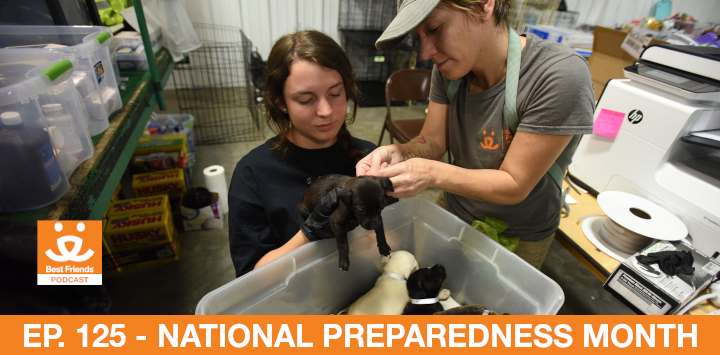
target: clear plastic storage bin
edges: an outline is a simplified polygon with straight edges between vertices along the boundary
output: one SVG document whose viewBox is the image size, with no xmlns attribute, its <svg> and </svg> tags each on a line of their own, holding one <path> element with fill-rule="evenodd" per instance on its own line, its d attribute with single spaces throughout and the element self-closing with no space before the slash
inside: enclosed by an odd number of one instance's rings
<svg viewBox="0 0 720 355">
<path fill-rule="evenodd" d="M 158 114 L 152 116 L 148 122 L 148 126 L 157 126 L 163 129 L 163 134 L 183 134 L 187 136 L 187 151 L 190 153 L 194 153 L 196 149 L 195 147 L 193 130 L 194 124 L 194 117 L 190 114 Z"/>
<path fill-rule="evenodd" d="M 108 28 L 97 26 L 0 26 L 0 47 L 28 47 L 46 51 L 65 51 L 73 54 L 76 58 L 77 63 L 73 81 L 85 104 L 88 116 L 88 126 L 91 137 L 105 131 L 109 125 L 109 115 L 121 108 L 122 104 L 113 65 L 108 47 L 113 34 Z"/>
<path fill-rule="evenodd" d="M 0 212 L 30 210 L 54 203 L 69 190 L 67 177 L 78 165 L 93 156 L 93 148 L 81 108 L 82 104 L 72 81 L 74 56 L 65 52 L 41 52 L 21 50 L 6 50 L 0 50 Z"/>
<path fill-rule="evenodd" d="M 482 305 L 499 313 L 508 313 L 516 315 L 555 314 L 563 304 L 564 296 L 562 289 L 552 280 L 514 254 L 440 207 L 422 198 L 411 198 L 389 206 L 382 212 L 387 241 L 393 250 L 405 250 L 414 254 L 420 266 L 425 267 L 440 263 L 446 268 L 447 276 L 443 286 L 451 291 L 453 298 L 462 303 Z M 278 259 L 211 292 L 202 298 L 196 308 L 196 314 L 336 314 L 372 288 L 381 271 L 381 257 L 377 249 L 374 233 L 357 228 L 349 234 L 350 250 L 350 267 L 347 273 L 339 269 L 335 240 L 324 240 L 307 244 Z"/>
</svg>

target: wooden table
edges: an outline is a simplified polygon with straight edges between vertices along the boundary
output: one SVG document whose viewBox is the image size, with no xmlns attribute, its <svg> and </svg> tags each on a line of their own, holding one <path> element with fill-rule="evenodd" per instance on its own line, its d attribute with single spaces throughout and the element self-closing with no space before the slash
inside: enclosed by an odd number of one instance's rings
<svg viewBox="0 0 720 355">
<path fill-rule="evenodd" d="M 609 256 L 597 248 L 585 237 L 578 219 L 601 211 L 599 206 L 595 197 L 589 193 L 578 194 L 571 187 L 569 195 L 579 202 L 570 206 L 570 212 L 568 216 L 561 218 L 560 224 L 556 240 L 561 244 L 579 261 L 601 281 L 605 282 L 610 274 L 620 265 L 619 261 Z M 690 311 L 690 314 L 706 314 L 720 309 L 708 301 L 704 301 Z M 564 190 L 568 185 L 566 180 L 563 185 Z"/>
</svg>

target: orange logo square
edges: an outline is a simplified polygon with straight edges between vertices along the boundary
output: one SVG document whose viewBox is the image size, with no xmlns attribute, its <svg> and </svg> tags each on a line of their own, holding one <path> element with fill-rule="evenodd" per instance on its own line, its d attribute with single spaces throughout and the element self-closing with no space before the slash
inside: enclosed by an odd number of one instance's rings
<svg viewBox="0 0 720 355">
<path fill-rule="evenodd" d="M 37 270 L 38 276 L 37 285 L 102 285 L 102 221 L 38 221 L 38 266 Z"/>
</svg>

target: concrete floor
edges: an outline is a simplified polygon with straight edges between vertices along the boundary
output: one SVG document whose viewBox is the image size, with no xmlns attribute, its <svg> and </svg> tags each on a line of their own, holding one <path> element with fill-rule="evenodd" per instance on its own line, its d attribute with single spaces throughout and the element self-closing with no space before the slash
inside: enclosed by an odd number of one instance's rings
<svg viewBox="0 0 720 355">
<path fill-rule="evenodd" d="M 111 298 L 110 314 L 193 314 L 198 301 L 207 293 L 234 279 L 234 270 L 229 254 L 227 225 L 221 230 L 182 233 L 179 237 L 179 260 L 171 262 L 125 270 L 104 275 L 103 282 Z M 558 314 L 635 314 L 602 288 L 602 283 L 557 242 L 553 242 L 542 271 L 557 282 L 564 289 L 566 301 Z M 212 165 L 224 166 L 228 183 L 236 163 L 250 150 L 265 140 L 247 142 L 197 146 L 197 163 L 193 178 L 193 186 L 204 186 L 202 168 Z M 377 143 L 385 114 L 385 107 L 359 108 L 357 120 L 349 129 L 354 136 Z M 393 118 L 415 118 L 424 116 L 424 107 L 393 107 Z M 421 197 L 434 201 L 440 191 L 424 191 Z M 390 144 L 387 133 L 382 144 Z M 169 102 L 171 113 L 174 102 Z M 272 135 L 266 132 L 266 138 Z"/>
</svg>

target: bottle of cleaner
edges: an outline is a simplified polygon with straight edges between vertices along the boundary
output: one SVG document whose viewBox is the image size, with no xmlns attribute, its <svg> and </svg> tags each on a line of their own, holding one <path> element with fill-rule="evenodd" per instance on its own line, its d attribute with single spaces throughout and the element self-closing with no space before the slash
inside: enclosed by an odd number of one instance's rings
<svg viewBox="0 0 720 355">
<path fill-rule="evenodd" d="M 0 131 L 0 164 L 3 168 L 2 178 L 4 190 L 3 199 L 5 205 L 9 205 L 11 210 L 20 210 L 41 207 L 54 200 L 55 191 L 64 188 L 67 183 L 56 159 L 48 132 L 41 128 L 29 125 L 25 125 L 19 112 L 12 111 L 0 113 L 0 120 L 2 124 Z"/>
<path fill-rule="evenodd" d="M 45 118 L 50 129 L 56 128 L 63 135 L 63 145 L 59 147 L 56 141 L 56 148 L 69 155 L 75 155 L 83 151 L 82 144 L 78 134 L 78 128 L 74 121 L 73 116 L 63 112 L 63 108 L 60 103 L 42 104 L 42 109 L 45 114 Z"/>
</svg>

